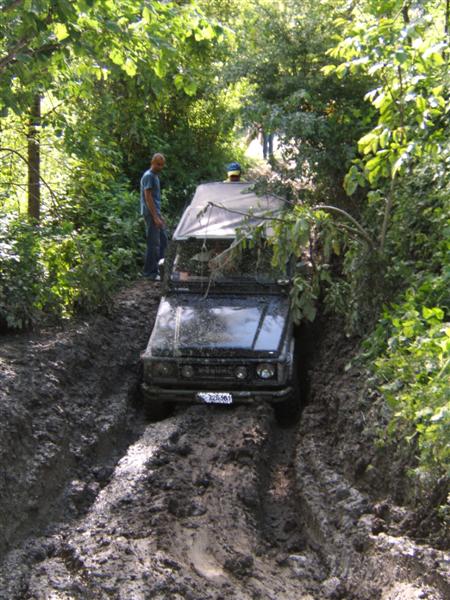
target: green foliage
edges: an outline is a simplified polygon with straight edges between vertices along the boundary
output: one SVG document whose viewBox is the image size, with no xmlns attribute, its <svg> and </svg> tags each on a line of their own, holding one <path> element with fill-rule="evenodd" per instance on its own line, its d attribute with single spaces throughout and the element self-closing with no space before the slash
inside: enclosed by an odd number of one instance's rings
<svg viewBox="0 0 450 600">
<path fill-rule="evenodd" d="M 414 444 L 419 455 L 417 473 L 431 471 L 438 477 L 444 474 L 450 475 L 450 390 L 448 385 L 450 374 L 450 320 L 441 308 L 423 305 L 424 285 L 418 291 L 410 290 L 406 296 L 406 301 L 391 311 L 386 311 L 379 327 L 388 328 L 389 332 L 386 348 L 374 362 L 374 370 L 376 378 L 391 410 L 392 417 L 388 429 L 388 434 L 409 444 Z M 449 293 L 450 272 L 445 281 L 439 280 L 429 281 L 435 294 Z M 375 338 L 385 338 L 385 332 L 378 329 L 374 333 Z"/>
<path fill-rule="evenodd" d="M 435 481 L 449 470 L 450 414 L 449 362 L 450 354 L 450 226 L 449 176 L 442 169 L 446 159 L 446 152 L 441 157 L 443 165 L 429 158 L 408 177 L 404 177 L 396 192 L 395 201 L 397 208 L 386 243 L 387 253 L 392 257 L 386 264 L 384 289 L 390 288 L 389 298 L 378 325 L 364 343 L 364 358 L 372 367 L 374 377 L 391 410 L 391 419 L 387 433 L 401 445 L 409 445 L 417 455 L 416 473 L 419 478 L 430 476 Z"/>
<path fill-rule="evenodd" d="M 329 53 L 333 58 L 345 60 L 338 65 L 329 65 L 323 71 L 328 75 L 333 72 L 340 79 L 352 73 L 361 73 L 373 79 L 372 89 L 367 92 L 366 98 L 377 112 L 379 122 L 358 141 L 359 158 L 355 159 L 345 178 L 345 189 L 349 195 L 354 194 L 358 187 L 367 185 L 373 189 L 377 189 L 379 201 L 384 203 L 384 218 L 378 234 L 379 244 L 382 252 L 392 212 L 393 181 L 429 158 L 438 162 L 447 145 L 448 135 L 448 116 L 450 109 L 448 90 L 448 41 L 443 21 L 444 9 L 436 15 L 431 4 L 425 2 L 419 7 L 394 2 L 384 3 L 380 14 L 380 5 L 369 3 L 365 12 L 359 12 L 351 22 L 341 23 L 344 27 L 341 41 Z M 440 21 L 441 28 L 432 27 L 433 23 Z"/>
<path fill-rule="evenodd" d="M 305 205 L 295 204 L 281 217 L 271 222 L 273 234 L 268 238 L 273 250 L 273 265 L 282 271 L 288 263 L 296 262 L 292 279 L 291 304 L 294 321 L 298 323 L 303 319 L 313 321 L 316 317 L 319 299 L 331 281 L 330 264 L 332 257 L 340 252 L 339 242 L 340 234 L 337 226 L 325 211 Z"/>
<path fill-rule="evenodd" d="M 329 51 L 330 56 L 341 61 L 322 70 L 325 75 L 348 81 L 348 76 L 359 73 L 373 80 L 365 96 L 377 114 L 377 123 L 366 131 L 358 143 L 359 158 L 355 159 L 345 178 L 345 189 L 350 196 L 363 187 L 369 190 L 360 221 L 378 243 L 374 249 L 352 242 L 347 247 L 342 267 L 345 279 L 338 278 L 327 291 L 328 304 L 342 311 L 350 329 L 370 333 L 383 304 L 385 308 L 379 323 L 364 344 L 366 361 L 371 363 L 374 377 L 390 408 L 391 418 L 387 433 L 402 446 L 409 446 L 417 456 L 416 473 L 430 482 L 449 472 L 449 386 L 450 242 L 448 158 L 450 149 L 448 143 L 448 41 L 444 25 L 445 7 L 442 3 L 403 3 L 393 0 L 381 3 L 367 2 L 364 10 L 355 12 L 352 20 L 341 21 L 342 36 L 336 47 Z"/>
<path fill-rule="evenodd" d="M 296 318 L 312 318 L 318 305 L 344 316 L 347 330 L 367 337 L 366 356 L 393 411 L 389 434 L 417 451 L 419 472 L 438 477 L 448 468 L 448 351 L 450 206 L 449 201 L 448 49 L 444 2 L 381 2 L 308 4 L 305 13 L 293 14 L 291 2 L 284 3 L 285 12 L 278 14 L 276 8 L 260 1 L 256 12 L 263 35 L 247 39 L 244 67 L 253 88 L 252 105 L 246 108 L 247 119 L 278 130 L 289 167 L 281 172 L 275 190 L 296 203 L 281 223 L 275 222 L 274 259 L 281 264 L 294 251 L 298 261 L 292 299 Z M 343 179 L 347 200 L 335 188 Z M 326 26 L 328 19 L 335 19 L 333 27 Z"/>
<path fill-rule="evenodd" d="M 48 311 L 51 307 L 53 315 L 59 313 L 61 317 L 70 316 L 75 312 L 89 312 L 100 307 L 107 308 L 110 301 L 110 293 L 114 285 L 114 265 L 102 248 L 101 241 L 88 234 L 72 234 L 63 237 L 47 238 L 43 241 L 42 259 L 47 275 L 44 287 L 36 303 L 38 308 Z"/>
<path fill-rule="evenodd" d="M 47 0 L 32 0 L 23 3 L 11 2 L 2 10 L 0 18 L 0 72 L 4 83 L 0 88 L 0 106 L 10 107 L 16 112 L 20 112 L 30 104 L 30 97 L 38 91 L 47 91 L 53 86 L 54 93 L 87 98 L 91 96 L 93 82 L 107 79 L 112 75 L 133 78 L 146 69 L 154 75 L 154 91 L 158 90 L 158 82 L 166 76 L 172 65 L 179 65 L 183 45 L 207 44 L 220 34 L 220 27 L 207 21 L 196 7 L 191 4 L 148 2 L 98 0 L 91 2 L 84 0 L 51 2 Z M 188 64 L 176 74 L 176 86 L 189 95 L 195 93 L 196 86 L 195 73 Z"/>
<path fill-rule="evenodd" d="M 243 107 L 243 120 L 255 134 L 260 130 L 276 132 L 283 159 L 290 166 L 286 174 L 289 178 L 309 183 L 318 198 L 343 199 L 342 180 L 356 153 L 356 141 L 371 123 L 374 112 L 364 103 L 365 79 L 357 74 L 345 85 L 337 78 L 323 76 L 321 69 L 328 61 L 326 51 L 335 44 L 336 34 L 343 26 L 335 27 L 335 17 L 349 15 L 348 3 L 333 0 L 318 3 L 309 0 L 300 4 L 295 1 L 283 1 L 283 11 L 276 3 L 259 1 L 241 23 L 240 48 L 242 58 L 239 65 L 229 66 L 230 76 L 244 76 L 250 84 L 248 98 Z M 283 165 L 275 165 L 282 171 Z"/>
<path fill-rule="evenodd" d="M 223 178 L 225 164 L 231 157 L 235 109 L 230 108 L 231 89 L 224 92 L 214 76 L 220 68 L 214 63 L 225 54 L 229 37 L 211 14 L 207 19 L 197 3 L 143 2 L 101 0 L 51 3 L 46 0 L 34 0 L 24 3 L 8 2 L 0 17 L 0 199 L 2 210 L 12 213 L 8 221 L 3 221 L 6 248 L 2 261 L 2 317 L 5 326 L 18 328 L 30 325 L 44 313 L 62 317 L 106 305 L 109 292 L 120 282 L 134 278 L 142 265 L 145 242 L 144 226 L 139 214 L 139 179 L 154 151 L 166 152 L 168 160 L 164 176 L 163 207 L 170 221 L 174 220 L 199 179 Z M 42 116 L 38 130 L 41 158 L 42 226 L 33 228 L 20 219 L 26 211 L 27 161 L 27 130 L 29 123 L 29 107 L 37 92 L 41 96 Z M 29 263 L 29 275 L 16 266 Z"/>
<path fill-rule="evenodd" d="M 108 306 L 111 291 L 118 282 L 119 274 L 124 262 L 123 252 L 117 251 L 110 256 L 105 251 L 100 240 L 89 234 L 76 234 L 69 223 L 63 228 L 37 228 L 19 219 L 14 220 L 4 215 L 1 219 L 0 256 L 0 328 L 19 329 L 27 327 L 40 320 L 46 314 L 50 314 L 54 317 L 68 317 L 79 311 L 83 312 Z"/>
<path fill-rule="evenodd" d="M 34 302 L 41 288 L 44 275 L 43 269 L 39 259 L 39 242 L 35 235 L 32 227 L 28 224 L 12 218 L 4 213 L 0 218 L 0 330 L 7 328 L 20 329 L 29 325 L 34 317 Z"/>
<path fill-rule="evenodd" d="M 346 239 L 343 247 L 344 253 L 340 271 L 331 279 L 330 284 L 324 291 L 324 307 L 327 311 L 338 314 L 343 317 L 346 331 L 353 334 L 364 334 L 370 331 L 379 318 L 380 307 L 392 297 L 394 286 L 387 277 L 388 266 L 384 255 L 380 255 L 374 248 L 356 239 Z"/>
</svg>

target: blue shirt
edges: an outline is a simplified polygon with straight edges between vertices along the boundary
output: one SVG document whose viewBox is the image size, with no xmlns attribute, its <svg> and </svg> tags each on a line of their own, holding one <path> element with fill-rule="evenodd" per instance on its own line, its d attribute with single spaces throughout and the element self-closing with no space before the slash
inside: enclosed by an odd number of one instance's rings
<svg viewBox="0 0 450 600">
<path fill-rule="evenodd" d="M 150 212 L 147 205 L 145 201 L 144 191 L 147 189 L 151 190 L 154 202 L 158 215 L 160 215 L 161 203 L 160 181 L 158 176 L 149 169 L 143 175 L 141 179 L 140 186 L 140 201 L 141 215 L 147 216 L 150 215 Z"/>
</svg>

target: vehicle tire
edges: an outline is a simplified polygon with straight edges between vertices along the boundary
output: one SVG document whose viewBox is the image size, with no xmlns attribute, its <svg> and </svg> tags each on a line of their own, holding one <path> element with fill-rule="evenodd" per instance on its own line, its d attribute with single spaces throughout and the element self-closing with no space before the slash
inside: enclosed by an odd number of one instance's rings
<svg viewBox="0 0 450 600">
<path fill-rule="evenodd" d="M 144 407 L 145 415 L 146 419 L 152 422 L 160 421 L 164 419 L 168 416 L 169 412 L 169 408 L 167 403 L 157 398 L 148 398 L 148 397 L 144 399 Z"/>
<path fill-rule="evenodd" d="M 289 426 L 295 423 L 299 420 L 301 413 L 302 405 L 301 390 L 299 372 L 298 358 L 296 354 L 294 357 L 292 384 L 292 391 L 286 399 L 280 402 L 274 403 L 274 410 L 277 423 L 283 426 Z"/>
</svg>

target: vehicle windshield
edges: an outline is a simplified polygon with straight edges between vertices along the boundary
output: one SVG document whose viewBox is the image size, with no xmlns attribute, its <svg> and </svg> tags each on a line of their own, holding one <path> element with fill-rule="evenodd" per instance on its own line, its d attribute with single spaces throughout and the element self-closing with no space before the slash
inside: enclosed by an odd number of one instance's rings
<svg viewBox="0 0 450 600">
<path fill-rule="evenodd" d="M 173 264 L 170 276 L 171 282 L 205 282 L 221 284 L 255 282 L 263 284 L 270 284 L 287 275 L 271 265 L 272 251 L 269 245 L 263 242 L 250 245 L 248 241 L 245 247 L 229 239 L 191 239 L 177 242 L 174 254 Z"/>
</svg>

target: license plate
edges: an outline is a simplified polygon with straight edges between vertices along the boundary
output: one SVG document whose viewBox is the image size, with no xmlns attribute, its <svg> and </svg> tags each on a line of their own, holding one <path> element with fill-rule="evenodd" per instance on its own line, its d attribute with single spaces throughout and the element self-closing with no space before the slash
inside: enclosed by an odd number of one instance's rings
<svg viewBox="0 0 450 600">
<path fill-rule="evenodd" d="M 197 394 L 197 399 L 205 403 L 212 404 L 232 404 L 233 401 L 232 394 L 228 393 L 204 392 L 202 392 Z"/>
</svg>

